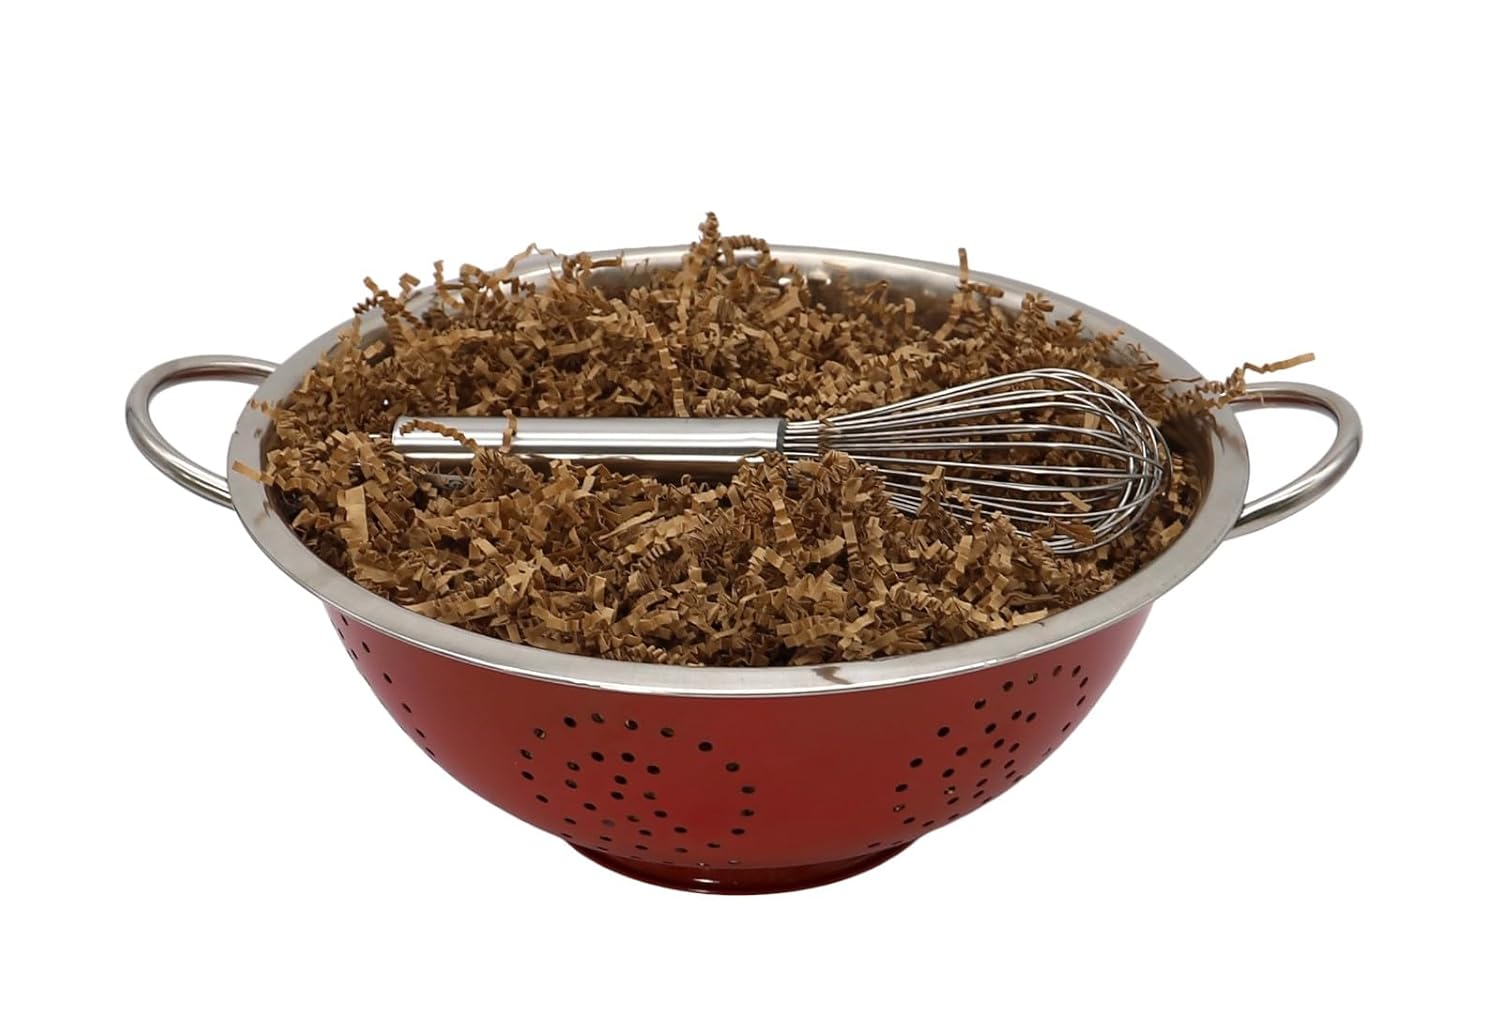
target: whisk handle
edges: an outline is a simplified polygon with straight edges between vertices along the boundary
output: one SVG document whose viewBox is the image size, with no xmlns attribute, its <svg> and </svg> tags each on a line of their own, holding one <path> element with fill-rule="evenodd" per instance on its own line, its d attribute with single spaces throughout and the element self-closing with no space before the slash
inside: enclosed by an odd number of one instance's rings
<svg viewBox="0 0 1500 1029">
<path fill-rule="evenodd" d="M 620 470 L 675 474 L 730 475 L 739 464 L 763 452 L 781 450 L 786 421 L 778 418 L 526 417 L 515 419 L 514 428 L 505 417 L 440 417 L 427 419 L 397 418 L 391 435 L 392 447 L 414 461 L 456 465 L 472 460 L 472 452 L 461 442 L 431 430 L 410 428 L 413 421 L 432 422 L 454 430 L 483 449 L 504 448 L 508 440 L 509 452 L 527 460 L 569 459 L 583 464 L 602 463 Z"/>
<path fill-rule="evenodd" d="M 1358 413 L 1349 401 L 1327 389 L 1309 384 L 1290 382 L 1265 382 L 1249 385 L 1245 394 L 1230 401 L 1235 407 L 1296 407 L 1318 411 L 1335 421 L 1335 438 L 1323 456 L 1307 471 L 1279 489 L 1246 503 L 1228 538 L 1233 538 L 1257 531 L 1292 515 L 1319 499 L 1339 481 L 1353 464 L 1361 445 L 1362 427 Z"/>
</svg>

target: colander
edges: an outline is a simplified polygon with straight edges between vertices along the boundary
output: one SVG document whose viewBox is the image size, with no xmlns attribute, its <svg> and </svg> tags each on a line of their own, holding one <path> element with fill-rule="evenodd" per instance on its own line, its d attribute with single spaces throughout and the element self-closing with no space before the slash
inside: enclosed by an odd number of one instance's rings
<svg viewBox="0 0 1500 1029">
<path fill-rule="evenodd" d="M 1317 500 L 1349 469 L 1359 449 L 1358 413 L 1337 394 L 1304 383 L 1261 383 L 1203 422 L 1168 428 L 1173 445 L 1196 455 L 1207 481 L 1200 505 L 1184 532 L 1154 561 L 1101 595 L 1040 621 L 993 636 L 905 656 L 803 667 L 687 668 L 568 655 L 486 637 L 418 615 L 363 589 L 306 548 L 289 528 L 263 485 L 244 475 L 221 476 L 190 461 L 164 439 L 149 417 L 150 399 L 163 388 L 200 379 L 260 382 L 254 399 L 274 405 L 290 393 L 350 322 L 312 341 L 280 364 L 224 355 L 190 357 L 162 364 L 143 375 L 127 398 L 127 426 L 138 447 L 155 466 L 187 489 L 234 510 L 253 540 L 287 575 L 320 599 L 350 660 L 409 741 L 470 790 L 609 869 L 653 884 L 716 893 L 770 892 L 822 885 L 876 867 L 927 834 L 975 812 L 1024 780 L 1076 730 L 1114 678 L 1158 598 L 1190 574 L 1223 540 L 1262 529 Z M 1245 440 L 1233 409 L 1249 405 L 1312 408 L 1335 420 L 1336 438 L 1314 467 L 1274 493 L 1245 503 L 1249 468 Z M 799 267 L 814 281 L 843 273 L 857 285 L 885 279 L 896 298 L 913 297 L 923 309 L 942 304 L 956 284 L 959 268 L 874 254 L 804 247 L 773 247 L 774 257 Z M 1109 315 L 1026 283 L 971 272 L 969 278 L 998 287 L 1014 310 L 1027 292 L 1047 293 L 1060 308 L 1080 310 L 1087 330 L 1125 333 L 1172 378 L 1197 378 L 1198 371 L 1163 345 Z M 247 406 L 231 438 L 226 463 L 258 467 L 274 440 L 269 418 Z M 597 278 L 677 265 L 686 247 L 612 249 L 625 263 Z M 545 286 L 557 260 L 544 254 L 520 266 L 516 277 Z M 377 320 L 365 319 L 361 330 L 372 343 L 385 331 Z"/>
</svg>

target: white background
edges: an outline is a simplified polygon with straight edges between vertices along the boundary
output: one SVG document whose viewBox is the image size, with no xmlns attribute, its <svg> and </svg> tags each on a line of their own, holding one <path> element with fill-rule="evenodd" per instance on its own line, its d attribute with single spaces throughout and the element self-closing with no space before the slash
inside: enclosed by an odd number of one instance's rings
<svg viewBox="0 0 1500 1029">
<path fill-rule="evenodd" d="M 1003 5 L 683 5 L 481 5 L 40 5 L 10 9 L 0 46 L 6 415 L 0 1021 L 15 1026 L 455 1025 L 1496 1025 L 1497 916 L 1494 487 L 1489 389 L 1497 370 L 1494 32 L 1460 5 Z M 1363 412 L 1367 443 L 1355 470 L 1320 504 L 1260 534 L 1230 542 L 1160 604 L 1123 672 L 1075 740 L 1011 795 L 866 876 L 807 893 L 742 899 L 675 894 L 615 877 L 469 794 L 409 744 L 348 665 L 316 602 L 264 560 L 230 513 L 184 494 L 137 457 L 123 430 L 123 398 L 135 375 L 164 358 L 212 351 L 281 359 L 347 314 L 368 274 L 387 284 L 438 259 L 495 266 L 532 241 L 563 250 L 685 242 L 710 208 L 732 233 L 948 261 L 965 245 L 974 266 L 1075 296 L 1138 325 L 1211 374 L 1312 349 L 1319 359 L 1292 375 L 1344 392 Z M 217 465 L 248 387 L 218 386 L 163 395 L 159 419 L 193 456 Z M 1280 412 L 1247 416 L 1258 493 L 1312 462 L 1332 435 L 1327 421 Z"/>
</svg>

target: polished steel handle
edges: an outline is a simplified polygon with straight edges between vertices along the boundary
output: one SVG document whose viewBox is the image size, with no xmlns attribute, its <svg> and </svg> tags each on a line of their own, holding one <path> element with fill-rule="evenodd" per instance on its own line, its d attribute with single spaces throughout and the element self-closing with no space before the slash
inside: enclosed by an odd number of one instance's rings
<svg viewBox="0 0 1500 1029">
<path fill-rule="evenodd" d="M 617 469 L 703 475 L 731 475 L 737 466 L 761 452 L 780 450 L 786 422 L 778 418 L 589 417 L 521 417 L 512 423 L 504 417 L 438 417 L 423 420 L 453 429 L 483 449 L 503 448 L 508 440 L 511 453 L 526 460 L 572 460 L 583 464 L 602 463 Z M 391 436 L 392 447 L 412 460 L 458 464 L 470 460 L 473 454 L 459 441 L 429 430 L 410 428 L 413 417 L 397 418 Z"/>
<path fill-rule="evenodd" d="M 150 370 L 139 378 L 128 395 L 125 416 L 128 430 L 138 449 L 161 472 L 193 493 L 227 507 L 233 506 L 227 479 L 189 459 L 166 440 L 151 418 L 150 405 L 155 395 L 163 389 L 188 382 L 210 380 L 256 383 L 268 377 L 277 368 L 275 364 L 251 358 L 227 355 L 200 355 L 169 361 Z"/>
<path fill-rule="evenodd" d="M 1227 539 L 1254 532 L 1281 520 L 1308 506 L 1332 488 L 1352 466 L 1360 447 L 1362 435 L 1361 421 L 1354 407 L 1341 396 L 1318 386 L 1291 382 L 1268 382 L 1249 385 L 1246 393 L 1229 402 L 1236 407 L 1295 407 L 1315 410 L 1331 418 L 1336 426 L 1335 439 L 1320 460 L 1307 471 L 1283 487 L 1245 504 Z"/>
</svg>

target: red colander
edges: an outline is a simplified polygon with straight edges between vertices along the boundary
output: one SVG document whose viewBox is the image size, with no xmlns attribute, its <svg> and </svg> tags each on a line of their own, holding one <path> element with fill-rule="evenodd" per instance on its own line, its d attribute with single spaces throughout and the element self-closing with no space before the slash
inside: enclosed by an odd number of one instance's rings
<svg viewBox="0 0 1500 1029">
<path fill-rule="evenodd" d="M 767 892 L 821 885 L 873 868 L 921 837 L 986 805 L 1027 777 L 1077 729 L 1123 663 L 1155 600 L 1193 571 L 1224 540 L 1277 522 L 1320 497 L 1348 470 L 1359 450 L 1360 420 L 1348 401 L 1317 386 L 1264 382 L 1199 424 L 1177 428 L 1171 443 L 1194 453 L 1206 477 L 1205 493 L 1188 527 L 1156 560 L 1102 595 L 1038 622 L 990 637 L 907 656 L 794 668 L 684 668 L 568 655 L 506 642 L 425 618 L 363 589 L 305 547 L 286 524 L 263 485 L 243 475 L 220 476 L 192 462 L 165 441 L 149 417 L 150 399 L 166 386 L 209 378 L 260 383 L 254 399 L 275 405 L 292 391 L 349 322 L 314 340 L 280 365 L 232 356 L 189 357 L 158 366 L 139 379 L 127 400 L 127 428 L 147 459 L 187 489 L 236 510 L 245 528 L 270 559 L 323 602 L 349 658 L 411 741 L 467 788 L 612 870 L 656 884 L 719 893 Z M 1333 418 L 1338 430 L 1329 451 L 1308 472 L 1268 496 L 1245 503 L 1250 465 L 1233 405 L 1313 408 Z M 825 248 L 774 247 L 772 254 L 816 279 L 846 273 L 855 284 L 886 280 L 894 295 L 925 302 L 952 292 L 959 268 Z M 1090 332 L 1124 332 L 1171 378 L 1198 378 L 1196 369 L 1149 337 L 1102 312 L 1049 293 L 1058 306 L 1079 310 Z M 226 465 L 260 466 L 275 432 L 265 414 L 247 407 L 231 439 Z M 679 247 L 622 250 L 624 269 L 673 266 L 686 250 Z M 969 278 L 997 286 L 1014 309 L 1035 286 L 971 272 Z M 544 288 L 557 259 L 541 254 L 516 273 Z M 361 331 L 373 343 L 385 329 L 367 316 Z"/>
</svg>

